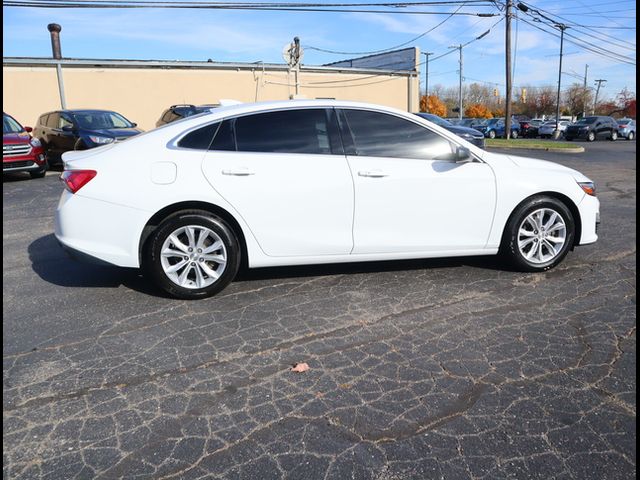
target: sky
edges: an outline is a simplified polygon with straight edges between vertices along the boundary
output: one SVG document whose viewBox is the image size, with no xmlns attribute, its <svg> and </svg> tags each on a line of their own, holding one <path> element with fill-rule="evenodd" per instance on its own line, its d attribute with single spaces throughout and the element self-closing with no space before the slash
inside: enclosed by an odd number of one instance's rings
<svg viewBox="0 0 640 480">
<path fill-rule="evenodd" d="M 47 24 L 52 22 L 61 24 L 62 56 L 74 58 L 192 60 L 282 63 L 282 47 L 298 35 L 304 50 L 303 64 L 317 65 L 360 56 L 354 52 L 368 52 L 390 48 L 410 41 L 448 18 L 441 15 L 402 14 L 219 10 L 115 9 L 59 9 L 3 7 L 3 56 L 8 57 L 51 57 L 51 47 Z M 483 12 L 501 13 L 498 17 L 454 16 L 426 35 L 408 44 L 437 55 L 450 51 L 449 46 L 469 42 L 490 28 L 488 35 L 463 48 L 465 83 L 483 82 L 504 94 L 505 72 L 505 38 L 503 14 L 494 7 L 475 7 L 467 4 L 459 11 L 473 13 Z M 532 0 L 525 2 L 534 8 L 558 15 L 573 23 L 597 28 L 569 28 L 567 34 L 635 60 L 635 35 L 636 13 L 635 0 Z M 520 86 L 557 86 L 560 40 L 516 18 L 512 24 L 514 59 L 514 95 Z M 599 56 L 581 47 L 564 42 L 562 89 L 575 82 L 581 83 L 588 63 L 588 85 L 594 87 L 594 79 L 606 79 L 599 98 L 612 98 L 624 88 L 636 92 L 636 66 Z M 429 63 L 429 85 L 458 85 L 458 53 L 454 53 Z M 395 10 L 453 12 L 457 6 L 430 7 L 421 6 Z M 339 51 L 348 54 L 331 54 L 314 50 L 310 47 Z M 532 18 L 519 12 L 519 16 L 531 23 Z"/>
</svg>

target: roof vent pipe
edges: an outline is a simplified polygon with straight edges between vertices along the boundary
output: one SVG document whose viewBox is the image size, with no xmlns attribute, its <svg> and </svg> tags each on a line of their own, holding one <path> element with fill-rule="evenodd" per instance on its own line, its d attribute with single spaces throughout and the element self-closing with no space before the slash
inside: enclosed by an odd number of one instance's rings
<svg viewBox="0 0 640 480">
<path fill-rule="evenodd" d="M 52 52 L 54 60 L 61 60 L 62 58 L 61 52 L 60 33 L 62 28 L 59 24 L 51 23 L 47 27 L 51 37 Z M 66 110 L 66 104 L 63 81 L 61 63 L 57 61 L 56 66 L 61 108 Z"/>
</svg>

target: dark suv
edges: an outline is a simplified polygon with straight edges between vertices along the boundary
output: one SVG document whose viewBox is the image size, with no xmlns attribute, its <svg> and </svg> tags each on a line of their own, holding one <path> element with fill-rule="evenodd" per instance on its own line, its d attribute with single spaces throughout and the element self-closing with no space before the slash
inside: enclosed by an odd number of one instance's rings
<svg viewBox="0 0 640 480">
<path fill-rule="evenodd" d="M 143 131 L 136 128 L 137 124 L 131 122 L 117 112 L 104 110 L 60 110 L 41 115 L 33 132 L 33 136 L 39 139 L 47 153 L 50 164 L 61 164 L 61 157 L 64 152 L 74 150 L 84 150 L 107 144 L 124 140 Z"/>
<path fill-rule="evenodd" d="M 212 108 L 219 106 L 214 104 L 208 105 L 203 105 L 197 106 L 189 104 L 183 104 L 179 105 L 173 105 L 164 111 L 159 119 L 156 123 L 156 128 L 166 124 L 201 113 L 208 111 Z"/>
<path fill-rule="evenodd" d="M 583 138 L 590 142 L 598 139 L 608 139 L 614 142 L 618 137 L 618 124 L 614 118 L 607 116 L 590 116 L 583 118 L 572 124 L 568 125 L 564 133 L 565 140 L 571 141 L 576 138 Z"/>
</svg>

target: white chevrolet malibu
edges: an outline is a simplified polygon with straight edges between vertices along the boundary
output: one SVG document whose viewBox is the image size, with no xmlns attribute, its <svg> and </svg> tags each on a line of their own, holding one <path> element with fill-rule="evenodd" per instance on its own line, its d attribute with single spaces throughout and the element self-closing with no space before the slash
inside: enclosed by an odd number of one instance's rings
<svg viewBox="0 0 640 480">
<path fill-rule="evenodd" d="M 486 152 L 444 129 L 417 116 L 391 108 L 362 103 L 322 100 L 298 100 L 227 106 L 173 123 L 122 142 L 86 151 L 64 153 L 63 191 L 56 213 L 55 234 L 62 246 L 73 254 L 117 266 L 142 268 L 145 275 L 172 296 L 188 299 L 212 296 L 232 281 L 240 266 L 257 267 L 437 257 L 503 254 L 518 270 L 540 272 L 556 266 L 574 246 L 595 243 L 600 209 L 593 182 L 579 172 L 553 163 Z"/>
</svg>

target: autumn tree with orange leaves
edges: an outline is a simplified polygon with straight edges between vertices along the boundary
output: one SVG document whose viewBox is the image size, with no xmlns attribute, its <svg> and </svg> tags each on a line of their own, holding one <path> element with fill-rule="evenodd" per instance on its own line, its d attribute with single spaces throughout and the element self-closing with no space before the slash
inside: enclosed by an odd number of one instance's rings
<svg viewBox="0 0 640 480">
<path fill-rule="evenodd" d="M 473 118 L 491 118 L 494 116 L 489 109 L 485 105 L 479 104 L 472 104 L 467 106 L 465 110 L 465 116 Z"/>
<path fill-rule="evenodd" d="M 429 95 L 428 97 L 423 95 L 420 100 L 420 111 L 430 113 L 442 117 L 446 116 L 446 106 L 437 96 L 433 95 Z"/>
</svg>

